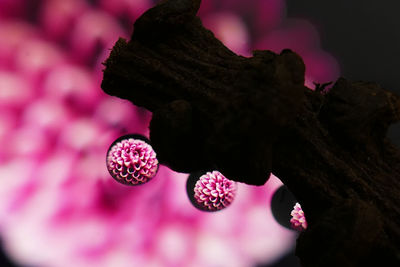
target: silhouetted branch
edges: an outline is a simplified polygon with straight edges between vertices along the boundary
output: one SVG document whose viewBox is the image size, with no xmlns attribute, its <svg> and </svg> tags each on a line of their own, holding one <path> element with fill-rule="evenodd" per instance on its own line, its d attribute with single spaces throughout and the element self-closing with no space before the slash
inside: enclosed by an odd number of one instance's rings
<svg viewBox="0 0 400 267">
<path fill-rule="evenodd" d="M 400 152 L 385 137 L 389 126 L 400 119 L 400 97 L 372 83 L 347 81 L 341 77 L 325 95 L 304 86 L 304 63 L 297 54 L 287 49 L 277 54 L 270 51 L 255 51 L 252 58 L 238 56 L 225 47 L 212 33 L 203 27 L 199 18 L 195 16 L 201 0 L 167 0 L 146 12 L 136 21 L 131 41 L 118 40 L 105 64 L 102 88 L 106 93 L 126 99 L 153 112 L 150 128 L 150 138 L 161 162 L 180 172 L 217 169 L 231 179 L 253 185 L 264 184 L 272 171 L 286 184 L 301 204 L 307 216 L 309 228 L 298 238 L 297 253 L 304 266 L 360 266 L 366 263 L 379 265 L 384 261 L 387 267 L 400 265 Z"/>
</svg>

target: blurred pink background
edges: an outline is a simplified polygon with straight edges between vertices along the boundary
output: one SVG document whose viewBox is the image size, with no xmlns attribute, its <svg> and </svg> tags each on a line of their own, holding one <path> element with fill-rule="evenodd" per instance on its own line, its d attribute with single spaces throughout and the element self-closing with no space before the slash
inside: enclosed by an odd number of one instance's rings
<svg viewBox="0 0 400 267">
<path fill-rule="evenodd" d="M 103 63 L 119 36 L 127 37 L 131 34 L 133 21 L 155 3 L 149 0 L 100 0 L 96 1 L 76 0 L 0 0 L 0 236 L 7 254 L 20 265 L 61 267 L 66 266 L 111 266 L 115 267 L 140 266 L 159 266 L 244 267 L 273 262 L 294 248 L 296 233 L 282 227 L 273 219 L 270 208 L 271 196 L 282 183 L 274 176 L 263 186 L 256 187 L 240 184 L 236 198 L 229 208 L 215 213 L 202 212 L 193 207 L 186 196 L 185 185 L 188 174 L 178 174 L 162 166 L 154 180 L 142 186 L 128 187 L 119 184 L 110 177 L 105 166 L 105 156 L 109 145 L 118 137 L 125 134 L 136 133 L 148 136 L 148 126 L 151 114 L 122 100 L 105 95 L 100 88 Z M 308 21 L 286 17 L 284 0 L 203 0 L 199 14 L 205 26 L 212 30 L 229 48 L 241 55 L 250 56 L 253 49 L 268 49 L 278 52 L 285 48 L 291 48 L 302 56 L 306 64 L 306 85 L 313 87 L 312 82 L 328 82 L 336 79 L 339 74 L 338 65 L 330 54 L 320 49 L 318 33 Z"/>
</svg>

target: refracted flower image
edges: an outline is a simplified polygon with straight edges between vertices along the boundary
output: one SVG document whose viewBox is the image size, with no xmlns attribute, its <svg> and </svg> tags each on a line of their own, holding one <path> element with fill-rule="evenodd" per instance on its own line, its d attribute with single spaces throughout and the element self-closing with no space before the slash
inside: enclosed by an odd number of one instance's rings
<svg viewBox="0 0 400 267">
<path fill-rule="evenodd" d="M 300 204 L 298 203 L 296 203 L 291 213 L 292 218 L 291 219 L 290 221 L 293 228 L 299 231 L 303 231 L 303 230 L 307 229 L 307 223 L 305 215 L 303 210 L 302 209 Z"/>
<path fill-rule="evenodd" d="M 158 162 L 155 151 L 147 141 L 139 136 L 131 135 L 127 135 L 119 138 L 111 145 L 107 153 L 107 158 L 106 160 L 107 168 L 111 176 L 117 181 L 123 184 L 132 185 L 140 185 L 148 182 L 156 175 L 158 168 Z"/>
<path fill-rule="evenodd" d="M 222 174 L 218 171 L 214 171 L 210 172 L 207 172 L 199 177 L 194 186 L 189 194 L 193 194 L 194 200 L 195 198 L 194 206 L 198 207 L 203 210 L 208 211 L 216 211 L 224 209 L 230 206 L 236 196 L 237 187 L 236 182 L 232 181 L 228 179 Z"/>
<path fill-rule="evenodd" d="M 267 184 L 259 187 L 237 184 L 237 194 L 228 207 L 213 214 L 194 208 L 187 196 L 185 188 L 189 174 L 177 173 L 162 165 L 158 165 L 156 154 L 146 142 L 129 138 L 115 149 L 109 146 L 121 136 L 136 134 L 148 137 L 151 113 L 126 101 L 108 96 L 101 91 L 102 64 L 119 37 L 128 38 L 132 33 L 134 21 L 156 2 L 148 0 L 49 0 L 35 1 L 21 0 L 2 0 L 0 7 L 0 236 L 5 253 L 17 264 L 22 266 L 77 267 L 95 266 L 99 267 L 158 266 L 246 267 L 273 263 L 293 249 L 297 233 L 278 224 L 272 215 L 270 208 L 272 195 L 283 183 L 272 174 Z M 229 48 L 240 55 L 250 56 L 253 49 L 269 49 L 277 51 L 290 47 L 304 58 L 307 68 L 307 83 L 331 81 L 338 76 L 337 62 L 319 47 L 317 31 L 308 21 L 286 18 L 284 0 L 203 0 L 199 14 L 204 24 Z M 146 170 L 127 168 L 115 164 L 122 160 L 134 160 L 136 154 L 129 151 L 133 147 L 147 157 Z M 113 179 L 110 172 L 127 181 L 150 181 L 137 186 L 128 186 Z"/>
</svg>

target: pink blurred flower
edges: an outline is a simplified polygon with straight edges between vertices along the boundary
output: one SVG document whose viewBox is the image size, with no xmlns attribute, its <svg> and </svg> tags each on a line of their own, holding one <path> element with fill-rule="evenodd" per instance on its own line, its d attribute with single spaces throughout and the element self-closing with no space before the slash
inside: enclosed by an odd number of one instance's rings
<svg viewBox="0 0 400 267">
<path fill-rule="evenodd" d="M 249 36 L 248 31 L 244 22 L 240 17 L 232 13 L 228 13 L 218 12 L 220 13 L 209 14 L 205 15 L 203 22 L 204 26 L 212 30 L 217 37 L 230 49 L 236 53 L 240 55 L 249 56 L 249 41 L 250 37 Z"/>
<path fill-rule="evenodd" d="M 249 1 L 239 0 L 223 0 L 217 1 L 207 0 L 203 0 L 200 12 L 206 26 L 212 30 L 219 39 L 223 41 L 226 46 L 241 55 L 247 56 L 251 56 L 251 50 L 257 49 L 262 50 L 271 50 L 278 53 L 287 48 L 291 49 L 300 55 L 303 59 L 306 65 L 306 85 L 311 88 L 314 88 L 313 82 L 324 83 L 335 80 L 339 75 L 339 68 L 338 64 L 332 55 L 322 50 L 318 34 L 314 26 L 307 21 L 303 19 L 288 18 L 284 19 L 285 7 L 285 1 L 279 0 L 253 0 Z"/>
<path fill-rule="evenodd" d="M 109 14 L 103 11 L 95 10 L 88 10 L 80 16 L 72 27 L 72 31 L 69 37 L 71 53 L 76 61 L 80 63 L 88 63 L 99 55 L 95 54 L 98 53 L 106 48 L 111 48 L 119 37 L 124 37 L 128 36 L 124 32 L 118 21 Z"/>
<path fill-rule="evenodd" d="M 66 41 L 71 33 L 72 30 L 80 16 L 86 12 L 89 8 L 89 4 L 87 2 L 79 0 L 45 0 L 45 4 L 41 5 L 39 16 L 40 26 L 41 31 L 49 38 L 55 40 L 62 41 Z"/>
<path fill-rule="evenodd" d="M 152 6 L 152 1 L 146 0 L 137 0 L 133 1 L 129 0 L 116 0 L 112 1 L 104 0 L 100 0 L 100 4 L 103 9 L 109 12 L 115 16 L 126 17 L 132 22 L 137 19 L 140 15 Z"/>
<path fill-rule="evenodd" d="M 250 266 L 260 262 L 272 262 L 293 247 L 296 234 L 276 224 L 268 207 L 272 194 L 282 183 L 273 175 L 265 186 L 255 187 L 238 184 L 239 193 L 229 208 L 215 214 L 204 213 L 194 208 L 186 196 L 185 186 L 187 175 L 175 173 L 162 165 L 151 183 L 133 188 L 120 185 L 111 178 L 105 165 L 106 152 L 110 144 L 120 136 L 135 132 L 147 136 L 150 113 L 125 101 L 105 95 L 99 87 L 102 75 L 100 63 L 107 57 L 110 49 L 119 36 L 129 36 L 132 29 L 131 22 L 153 4 L 150 0 L 87 1 L 83 0 L 48 0 L 42 1 L 6 0 L 0 3 L 0 231 L 5 248 L 13 259 L 24 265 L 61 267 L 66 266 L 230 266 Z M 310 81 L 324 82 L 338 74 L 334 59 L 319 48 L 317 35 L 310 24 L 282 26 L 284 6 L 283 0 L 219 0 L 204 0 L 200 14 L 206 25 L 234 51 L 243 55 L 250 55 L 253 48 L 280 50 L 289 46 L 304 56 L 309 71 L 307 75 Z M 291 38 L 296 38 L 296 45 L 290 43 Z M 39 13 L 31 14 L 33 6 Z"/>
<path fill-rule="evenodd" d="M 339 69 L 338 64 L 334 58 L 328 53 L 322 50 L 318 34 L 313 25 L 306 21 L 301 19 L 287 19 L 280 27 L 271 31 L 267 34 L 259 38 L 255 44 L 255 48 L 260 49 L 268 49 L 278 53 L 284 48 L 288 48 L 298 53 L 304 60 L 306 67 L 306 85 L 311 88 L 314 88 L 313 82 L 322 83 L 333 81 L 339 76 Z"/>
</svg>

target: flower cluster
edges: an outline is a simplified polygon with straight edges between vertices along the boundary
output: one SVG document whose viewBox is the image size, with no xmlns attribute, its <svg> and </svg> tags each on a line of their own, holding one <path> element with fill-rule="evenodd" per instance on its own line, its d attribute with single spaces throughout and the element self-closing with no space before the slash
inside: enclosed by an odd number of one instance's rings
<svg viewBox="0 0 400 267">
<path fill-rule="evenodd" d="M 307 229 L 307 222 L 303 211 L 300 204 L 298 203 L 296 203 L 291 213 L 291 215 L 292 217 L 290 221 L 292 226 L 295 230 L 302 231 L 306 229 Z"/>
<path fill-rule="evenodd" d="M 155 176 L 158 168 L 158 161 L 156 157 L 156 154 L 150 145 L 141 140 L 130 138 L 119 141 L 112 145 L 108 153 L 107 160 L 107 167 L 112 177 L 119 182 L 125 184 L 136 185 L 145 183 Z"/>
<path fill-rule="evenodd" d="M 237 188 L 236 183 L 228 179 L 219 172 L 217 170 L 212 172 L 208 172 L 200 177 L 196 183 L 194 189 L 194 196 L 197 202 L 200 206 L 206 210 L 211 211 L 215 211 L 223 209 L 231 204 L 235 197 Z"/>
</svg>

